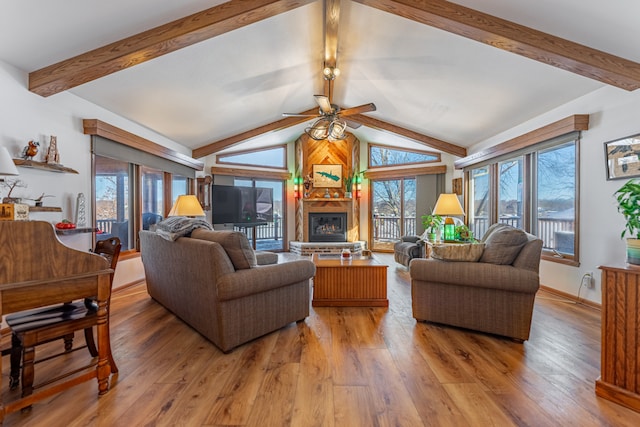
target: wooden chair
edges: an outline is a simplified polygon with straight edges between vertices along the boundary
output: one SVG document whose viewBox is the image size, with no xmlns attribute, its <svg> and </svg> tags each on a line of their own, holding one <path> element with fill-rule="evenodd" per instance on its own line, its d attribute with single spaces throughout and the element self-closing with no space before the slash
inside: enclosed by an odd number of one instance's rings
<svg viewBox="0 0 640 427">
<path fill-rule="evenodd" d="M 6 321 L 12 333 L 10 384 L 10 389 L 15 389 L 19 384 L 20 369 L 22 364 L 22 397 L 28 396 L 33 392 L 34 372 L 34 364 L 86 347 L 73 348 L 73 339 L 76 330 L 84 330 L 86 345 L 92 357 L 97 357 L 98 353 L 93 334 L 93 326 L 97 325 L 97 306 L 94 300 L 88 298 L 83 301 L 70 302 L 59 305 L 14 313 L 7 316 Z M 115 270 L 121 248 L 121 242 L 116 236 L 105 240 L 98 241 L 93 252 L 101 255 L 109 260 L 111 269 Z M 35 362 L 35 346 L 53 341 L 59 339 L 64 339 L 64 351 Z M 112 374 L 117 373 L 118 369 L 109 349 L 108 357 Z M 63 378 L 73 373 L 60 375 L 52 381 Z M 113 272 L 110 279 L 112 284 L 113 278 Z"/>
</svg>

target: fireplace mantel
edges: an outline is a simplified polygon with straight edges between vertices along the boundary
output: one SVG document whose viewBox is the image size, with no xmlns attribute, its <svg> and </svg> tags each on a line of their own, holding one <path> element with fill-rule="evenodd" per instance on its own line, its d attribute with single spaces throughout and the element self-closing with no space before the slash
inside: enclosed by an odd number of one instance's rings
<svg viewBox="0 0 640 427">
<path fill-rule="evenodd" d="M 307 198 L 299 199 L 303 202 L 353 202 L 353 198 L 338 198 L 332 197 L 330 198 Z"/>
</svg>

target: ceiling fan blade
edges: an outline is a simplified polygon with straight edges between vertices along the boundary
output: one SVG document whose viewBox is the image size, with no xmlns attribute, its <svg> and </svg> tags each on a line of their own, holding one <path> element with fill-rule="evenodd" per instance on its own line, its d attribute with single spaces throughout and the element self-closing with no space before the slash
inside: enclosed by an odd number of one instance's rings
<svg viewBox="0 0 640 427">
<path fill-rule="evenodd" d="M 374 111 L 376 111 L 376 107 L 374 103 L 368 103 L 370 104 L 366 104 L 342 110 L 339 111 L 340 116 L 345 116 L 363 113 Z"/>
<path fill-rule="evenodd" d="M 311 117 L 309 118 L 317 117 L 320 115 L 318 114 L 307 114 L 289 113 L 282 113 L 282 116 L 285 117 Z"/>
<path fill-rule="evenodd" d="M 321 110 L 324 114 L 331 114 L 333 111 L 330 101 L 328 97 L 324 95 L 314 95 L 315 98 Z"/>
<path fill-rule="evenodd" d="M 352 120 L 347 119 L 343 119 L 347 124 L 347 126 L 353 129 L 357 129 L 362 126 L 361 124 Z"/>
</svg>

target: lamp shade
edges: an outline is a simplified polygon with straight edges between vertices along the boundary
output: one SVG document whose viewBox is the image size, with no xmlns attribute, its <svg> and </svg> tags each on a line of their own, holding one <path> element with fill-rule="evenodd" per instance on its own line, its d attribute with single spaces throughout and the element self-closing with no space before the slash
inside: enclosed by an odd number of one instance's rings
<svg viewBox="0 0 640 427">
<path fill-rule="evenodd" d="M 433 214 L 444 216 L 450 216 L 465 215 L 464 211 L 462 207 L 456 194 L 442 193 L 439 197 L 433 210 Z"/>
<path fill-rule="evenodd" d="M 195 195 L 180 195 L 177 199 L 171 210 L 168 215 L 169 217 L 178 216 L 205 216 L 205 214 L 200 204 L 200 203 Z"/>
<path fill-rule="evenodd" d="M 0 147 L 0 175 L 6 175 L 4 176 L 13 175 L 20 175 L 8 151 L 5 147 Z"/>
</svg>

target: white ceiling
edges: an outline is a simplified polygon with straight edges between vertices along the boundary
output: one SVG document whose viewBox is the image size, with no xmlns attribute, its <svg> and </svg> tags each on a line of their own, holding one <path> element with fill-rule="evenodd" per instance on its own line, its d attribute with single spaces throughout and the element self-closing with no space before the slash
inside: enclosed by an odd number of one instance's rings
<svg viewBox="0 0 640 427">
<path fill-rule="evenodd" d="M 602 87 L 602 83 L 418 23 L 348 0 L 341 0 L 337 63 L 342 73 L 335 82 L 334 102 L 345 108 L 374 101 L 378 110 L 367 115 L 465 148 L 546 111 Z M 321 72 L 323 60 L 323 1 L 319 1 L 250 25 L 71 89 L 72 93 L 153 130 L 189 148 L 196 148 L 281 119 L 282 112 L 299 112 L 315 107 L 312 95 L 323 91 Z M 152 0 L 69 0 L 54 2 L 47 0 L 7 0 L 0 7 L 0 60 L 29 72 L 224 2 L 199 0 L 164 1 Z M 455 0 L 459 4 L 626 58 L 640 62 L 640 50 L 636 47 L 640 36 L 640 3 L 636 0 Z M 271 132 L 234 147 L 230 151 L 291 141 L 303 132 L 304 124 L 277 132 Z M 360 139 L 381 143 L 415 146 L 410 140 L 364 127 L 353 131 Z"/>
</svg>

